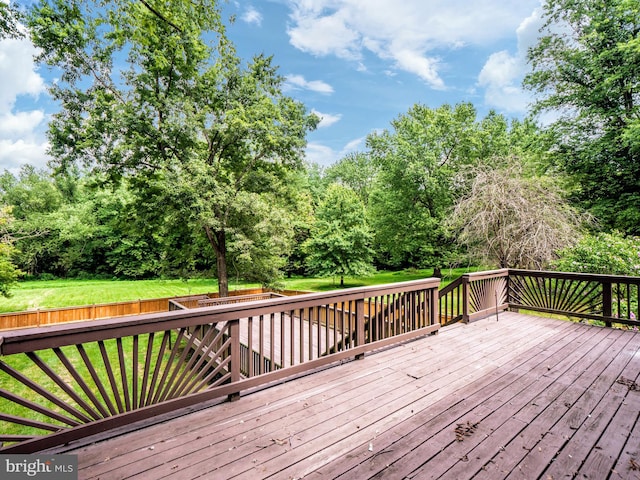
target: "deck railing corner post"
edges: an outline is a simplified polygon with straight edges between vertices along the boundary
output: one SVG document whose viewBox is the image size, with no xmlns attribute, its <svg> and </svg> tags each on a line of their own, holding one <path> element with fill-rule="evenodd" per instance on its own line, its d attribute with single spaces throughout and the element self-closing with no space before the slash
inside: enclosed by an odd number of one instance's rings
<svg viewBox="0 0 640 480">
<path fill-rule="evenodd" d="M 603 307 L 603 317 L 608 318 L 612 317 L 612 282 L 608 280 L 602 279 Z M 605 320 L 605 324 L 608 328 L 612 326 L 611 321 Z"/>
<path fill-rule="evenodd" d="M 462 276 L 462 298 L 463 302 L 462 321 L 465 323 L 469 323 L 469 305 L 470 301 L 469 288 L 470 279 L 469 275 L 466 274 Z"/>
</svg>

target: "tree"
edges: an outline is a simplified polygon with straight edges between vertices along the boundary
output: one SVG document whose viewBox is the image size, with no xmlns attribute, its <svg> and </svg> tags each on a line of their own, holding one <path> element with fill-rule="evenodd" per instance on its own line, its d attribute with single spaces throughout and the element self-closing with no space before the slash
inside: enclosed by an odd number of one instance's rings
<svg viewBox="0 0 640 480">
<path fill-rule="evenodd" d="M 625 237 L 618 232 L 608 233 L 600 232 L 593 235 L 589 234 L 581 237 L 577 243 L 559 252 L 560 258 L 553 263 L 554 268 L 561 271 L 590 273 L 614 275 L 640 276 L 640 237 Z"/>
<path fill-rule="evenodd" d="M 344 277 L 368 275 L 374 271 L 371 264 L 373 252 L 370 247 L 371 235 L 366 223 L 364 207 L 361 201 L 351 189 L 337 184 L 333 184 L 328 187 L 324 200 L 317 209 L 315 221 L 311 231 L 311 236 L 305 243 L 305 248 L 308 254 L 307 263 L 312 272 L 321 276 L 340 276 L 340 286 L 344 287 Z"/>
<path fill-rule="evenodd" d="M 546 0 L 543 7 L 545 22 L 538 44 L 529 50 L 528 56 L 532 70 L 525 78 L 524 85 L 536 94 L 535 113 L 550 112 L 558 118 L 551 127 L 557 146 L 557 164 L 573 177 L 576 198 L 594 213 L 605 226 L 634 234 L 640 233 L 640 4 L 634 0 Z"/>
<path fill-rule="evenodd" d="M 270 242 L 249 237 L 258 233 L 289 232 L 285 214 L 268 214 L 266 218 L 251 214 L 254 205 L 262 204 L 282 209 L 288 206 L 276 203 L 271 192 L 280 190 L 291 170 L 301 169 L 306 132 L 316 126 L 317 116 L 307 114 L 303 105 L 282 94 L 282 80 L 269 57 L 256 56 L 245 68 L 227 39 L 215 2 L 183 0 L 161 3 L 117 1 L 102 9 L 91 9 L 88 1 L 43 1 L 31 12 L 29 24 L 35 44 L 43 50 L 38 60 L 61 70 L 60 82 L 51 86 L 51 94 L 63 107 L 50 123 L 49 135 L 55 167 L 60 171 L 79 161 L 96 171 L 104 171 L 113 182 L 127 177 L 140 195 L 139 201 L 152 202 L 157 208 L 172 209 L 174 220 L 188 224 L 191 230 L 202 232 L 215 253 L 220 295 L 228 294 L 228 262 L 231 252 L 244 256 L 247 245 L 278 255 L 286 242 Z M 117 68 L 122 58 L 126 58 L 127 68 Z M 269 228 L 263 228 L 266 222 L 273 222 Z"/>
<path fill-rule="evenodd" d="M 4 38 L 21 38 L 23 34 L 20 29 L 19 24 L 21 13 L 15 4 L 7 3 L 0 1 L 0 40 Z"/>
<path fill-rule="evenodd" d="M 471 191 L 457 203 L 449 222 L 458 233 L 458 241 L 467 247 L 474 258 L 486 264 L 495 264 L 501 268 L 514 267 L 540 269 L 557 257 L 557 251 L 570 245 L 580 236 L 580 216 L 563 198 L 553 178 L 527 175 L 519 158 L 502 159 L 502 167 L 496 169 L 496 164 L 478 166 L 470 172 L 474 178 Z"/>
<path fill-rule="evenodd" d="M 6 297 L 10 297 L 10 289 L 16 284 L 17 280 L 22 273 L 13 263 L 12 258 L 15 251 L 13 244 L 13 239 L 9 233 L 8 228 L 12 220 L 11 211 L 10 207 L 4 207 L 0 208 L 0 295 Z"/>
<path fill-rule="evenodd" d="M 433 267 L 435 276 L 455 253 L 456 246 L 445 227 L 444 220 L 458 193 L 456 186 L 459 171 L 466 165 L 474 164 L 481 153 L 481 145 L 475 109 L 470 103 L 464 103 L 454 106 L 444 105 L 434 110 L 422 105 L 416 105 L 392 122 L 393 130 L 371 135 L 367 139 L 371 157 L 376 161 L 378 173 L 369 201 L 369 219 L 375 234 L 375 247 L 380 263 L 393 267 Z"/>
<path fill-rule="evenodd" d="M 347 155 L 336 163 L 327 168 L 325 175 L 327 181 L 331 183 L 338 183 L 350 187 L 358 196 L 366 208 L 369 202 L 369 195 L 377 174 L 377 165 L 368 153 L 356 152 Z"/>
</svg>

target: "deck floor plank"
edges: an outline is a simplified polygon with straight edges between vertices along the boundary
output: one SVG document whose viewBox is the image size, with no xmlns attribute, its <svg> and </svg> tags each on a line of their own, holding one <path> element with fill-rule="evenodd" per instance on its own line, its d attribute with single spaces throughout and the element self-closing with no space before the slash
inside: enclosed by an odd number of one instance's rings
<svg viewBox="0 0 640 480">
<path fill-rule="evenodd" d="M 464 425 L 465 421 L 478 424 L 472 435 L 462 437 L 462 441 L 452 439 L 446 449 L 436 455 L 413 472 L 408 477 L 431 478 L 439 478 L 443 476 L 454 478 L 467 471 L 470 456 L 476 463 L 487 462 L 495 451 L 494 439 L 499 438 L 501 442 L 516 436 L 527 424 L 526 419 L 518 418 L 516 414 L 530 403 L 561 376 L 567 374 L 578 361 L 589 361 L 583 349 L 575 347 L 582 341 L 593 359 L 597 358 L 598 352 L 602 353 L 605 349 L 593 331 L 574 331 L 572 335 L 567 335 L 545 350 L 546 355 L 540 354 L 534 357 L 530 361 L 518 367 L 522 375 L 516 378 L 503 389 L 478 405 L 484 409 L 488 409 L 489 414 L 482 415 L 482 409 L 477 408 L 459 419 L 450 427 L 452 432 L 459 422 Z"/>
<path fill-rule="evenodd" d="M 598 353 L 586 358 L 584 362 L 578 364 L 538 397 L 513 416 L 527 424 L 517 436 L 504 443 L 502 448 L 483 468 L 476 478 L 485 479 L 512 477 L 521 478 L 537 478 L 524 476 L 521 465 L 528 463 L 524 459 L 541 452 L 539 443 L 551 432 L 559 419 L 564 419 L 568 425 L 585 414 L 580 400 L 585 390 L 591 387 L 600 374 L 610 366 L 608 352 L 616 348 L 621 348 L 629 341 L 629 336 L 621 335 L 622 332 L 609 331 L 607 337 L 601 338 L 600 349 L 594 349 L 589 353 Z M 584 369 L 583 365 L 594 365 L 594 368 Z M 598 394 L 593 394 L 594 400 Z"/>
<path fill-rule="evenodd" d="M 435 407 L 442 413 L 435 417 L 428 418 L 425 424 L 409 418 L 399 427 L 409 431 L 403 433 L 398 441 L 381 446 L 382 450 L 393 451 L 395 460 L 391 465 L 381 464 L 377 458 L 365 462 L 357 468 L 345 474 L 345 478 L 354 478 L 377 472 L 382 476 L 392 473 L 396 476 L 407 475 L 420 466 L 427 460 L 439 454 L 447 446 L 453 446 L 456 442 L 455 430 L 458 422 L 463 422 L 467 418 L 477 419 L 492 413 L 492 405 L 501 405 L 512 400 L 514 393 L 508 389 L 515 383 L 519 382 L 520 376 L 513 373 L 519 370 L 528 369 L 542 361 L 534 348 L 525 355 L 519 355 L 516 361 L 507 363 L 497 370 L 494 375 L 484 377 L 468 388 L 469 396 L 459 403 L 452 402 L 450 398 L 445 398 Z M 558 350 L 565 343 L 557 342 L 559 345 L 547 349 L 550 355 L 556 355 Z M 425 431 L 433 432 L 429 442 L 421 443 L 419 439 L 424 437 Z M 575 331 L 569 331 L 564 336 L 570 335 L 568 341 L 576 339 Z M 556 339 L 563 334 L 558 332 Z"/>
<path fill-rule="evenodd" d="M 640 363 L 630 361 L 640 356 L 640 336 L 636 335 L 629 343 L 628 348 L 614 359 L 609 365 L 606 372 L 598 378 L 584 393 L 579 402 L 572 406 L 571 413 L 568 424 L 562 418 L 552 432 L 560 437 L 569 437 L 565 445 L 545 474 L 559 476 L 566 472 L 578 472 L 582 464 L 597 445 L 599 439 L 610 441 L 612 439 L 603 436 L 611 419 L 618 409 L 624 406 L 625 399 L 629 395 L 628 388 L 616 382 L 622 376 L 636 378 L 640 373 Z M 620 453 L 622 445 L 615 451 L 615 460 Z M 605 452 L 601 451 L 597 453 L 614 454 L 613 450 Z M 589 476 L 585 478 L 599 478 Z M 579 410 L 575 411 L 576 406 Z"/>
<path fill-rule="evenodd" d="M 381 354 L 370 357 L 377 365 L 386 365 L 385 360 L 389 355 L 393 355 L 394 360 L 409 355 L 414 362 L 420 363 L 422 359 L 421 355 L 428 355 L 429 351 L 418 351 L 409 344 L 404 348 L 395 348 L 393 353 L 388 351 L 381 352 Z M 487 338 L 480 337 L 480 340 L 473 343 L 469 338 L 465 337 L 463 341 L 465 350 L 470 351 L 477 350 L 478 359 L 483 357 L 485 349 L 489 343 L 500 346 L 500 342 L 489 332 L 483 331 L 482 334 Z M 448 351 L 439 352 L 442 356 L 438 357 L 444 362 L 452 368 L 459 364 L 464 366 L 465 362 L 460 360 L 457 353 L 448 349 Z M 180 438 L 179 440 L 173 439 L 166 439 L 161 443 L 166 444 L 171 443 L 174 445 L 188 445 L 192 438 Z M 326 385 L 331 385 L 331 382 L 337 379 L 328 376 L 334 371 L 326 371 L 321 373 L 318 379 Z M 161 449 L 157 444 L 152 452 L 146 452 L 149 457 L 157 456 L 157 455 L 165 452 Z M 97 476 L 106 473 L 99 466 L 91 470 L 93 474 Z M 203 437 L 202 433 L 198 431 L 193 432 L 196 427 L 189 428 L 189 432 L 194 437 Z M 139 462 L 139 458 L 140 452 L 132 451 L 130 457 Z M 253 395 L 248 398 L 264 397 L 265 395 L 270 396 L 270 392 L 260 392 L 260 395 Z M 293 403 L 291 397 L 287 396 L 278 402 L 286 402 L 290 405 Z M 103 466 L 103 468 L 109 468 L 114 466 L 115 461 L 111 459 L 108 466 Z M 227 420 L 236 422 L 243 421 L 236 416 L 233 418 Z M 210 426 L 201 428 L 207 428 L 210 434 L 218 431 L 217 428 L 212 431 Z M 156 434 L 163 435 L 162 429 L 156 428 Z M 441 369 L 437 364 L 433 364 L 434 371 Z M 276 411 L 276 405 L 271 398 L 271 404 Z M 202 425 L 201 422 L 195 421 L 194 425 Z M 305 397 L 309 398 L 313 392 L 309 392 Z M 123 448 L 131 447 L 125 442 Z M 176 458 L 180 458 L 180 454 L 175 453 Z M 327 386 L 320 391 L 326 392 Z M 354 374 L 362 370 L 360 369 L 354 371 Z M 339 384 L 347 384 L 344 380 Z M 260 414 L 264 416 L 264 409 Z M 372 370 L 368 366 L 367 371 Z M 351 381 L 347 385 L 352 386 Z M 138 469 L 142 466 L 138 464 Z M 453 362 L 457 359 L 458 363 Z M 252 409 L 251 414 L 255 413 Z M 403 353 L 400 355 L 397 353 Z"/>
<path fill-rule="evenodd" d="M 630 468 L 640 460 L 640 393 L 616 381 L 622 376 L 640 383 L 640 334 L 507 312 L 467 325 L 458 324 L 441 329 L 438 335 L 422 338 L 271 387 L 242 395 L 238 402 L 225 402 L 81 447 L 68 446 L 66 453 L 79 455 L 79 479 L 108 479 L 275 478 L 340 478 L 541 479 L 563 479 L 568 472 L 582 478 L 608 478 L 640 479 L 640 472 Z M 457 440 L 455 427 L 477 425 Z"/>
<path fill-rule="evenodd" d="M 364 401 L 348 409 L 346 413 L 336 416 L 337 411 L 332 409 L 330 418 L 318 419 L 317 425 L 311 427 L 287 424 L 287 428 L 297 432 L 293 438 L 297 457 L 303 460 L 309 450 L 314 454 L 318 451 L 318 440 L 334 447 L 338 440 L 349 436 L 352 421 L 356 417 L 363 425 L 357 425 L 365 433 L 373 428 L 365 423 L 370 419 L 372 424 L 385 419 L 397 407 L 396 401 L 405 404 L 407 392 L 398 386 L 375 403 L 371 401 L 375 398 L 365 396 Z M 508 350 L 498 339 L 488 337 L 485 341 L 478 342 L 473 346 L 477 351 L 465 360 L 459 360 L 439 366 L 432 364 L 428 367 L 432 370 L 430 388 L 435 390 L 441 387 L 439 378 L 445 387 L 447 382 L 451 382 L 451 372 L 464 368 L 469 360 L 480 359 L 497 349 Z M 216 474 L 224 478 L 231 478 L 251 468 L 251 463 L 262 462 L 262 473 L 265 474 L 270 467 L 278 471 L 285 449 L 275 444 L 269 449 L 262 449 L 252 456 L 251 461 L 244 464 L 237 462 L 230 466 L 217 466 Z M 415 375 L 400 371 L 406 389 L 417 399 L 431 392 L 415 392 Z M 188 478 L 191 473 L 203 468 L 198 462 L 189 466 L 183 474 Z M 424 353 L 414 349 L 413 364 L 420 364 L 420 358 Z M 291 461 L 291 453 L 284 460 L 286 464 Z M 325 456 L 328 448 L 322 448 L 322 452 Z M 187 463 L 189 458 L 183 458 Z M 286 471 L 279 474 L 285 475 Z"/>
</svg>

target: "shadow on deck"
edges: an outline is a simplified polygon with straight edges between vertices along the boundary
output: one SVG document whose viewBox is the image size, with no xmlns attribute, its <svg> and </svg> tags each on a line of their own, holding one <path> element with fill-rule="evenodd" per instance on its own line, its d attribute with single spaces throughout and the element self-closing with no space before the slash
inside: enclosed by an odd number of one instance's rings
<svg viewBox="0 0 640 480">
<path fill-rule="evenodd" d="M 140 423 L 136 430 L 80 447 L 66 447 L 55 450 L 78 455 L 80 478 L 105 479 L 278 478 L 333 478 L 558 479 L 565 478 L 640 479 L 640 333 L 628 330 L 618 330 L 507 312 L 468 324 L 457 324 L 440 330 L 438 336 L 429 336 L 368 354 L 363 359 L 350 361 L 265 389 L 244 393 L 240 401 L 220 403 L 161 423 Z"/>
</svg>

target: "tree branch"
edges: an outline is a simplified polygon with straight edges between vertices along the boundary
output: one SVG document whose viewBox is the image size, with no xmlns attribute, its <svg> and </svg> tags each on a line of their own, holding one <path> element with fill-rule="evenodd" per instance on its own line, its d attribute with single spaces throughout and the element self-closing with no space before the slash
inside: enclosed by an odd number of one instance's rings
<svg viewBox="0 0 640 480">
<path fill-rule="evenodd" d="M 183 33 L 181 29 L 175 24 L 165 17 L 158 11 L 151 6 L 147 1 L 143 0 L 139 0 L 147 9 L 157 17 L 169 25 L 179 33 Z"/>
</svg>

